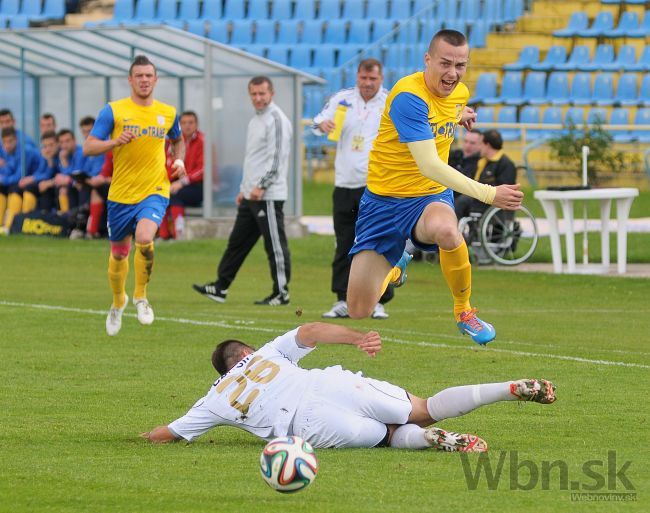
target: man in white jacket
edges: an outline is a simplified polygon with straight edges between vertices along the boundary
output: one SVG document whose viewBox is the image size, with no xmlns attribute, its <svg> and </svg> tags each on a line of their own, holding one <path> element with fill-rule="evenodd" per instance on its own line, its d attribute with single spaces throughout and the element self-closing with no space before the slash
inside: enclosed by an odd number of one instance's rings
<svg viewBox="0 0 650 513">
<path fill-rule="evenodd" d="M 254 304 L 274 306 L 289 304 L 288 283 L 290 279 L 290 256 L 284 226 L 283 206 L 288 194 L 287 179 L 292 132 L 292 127 L 288 118 L 273 101 L 274 90 L 272 82 L 268 77 L 258 76 L 249 81 L 248 92 L 256 112 L 248 127 L 242 181 L 236 201 L 238 208 L 236 219 L 224 254 L 218 266 L 216 281 L 202 285 L 194 284 L 193 288 L 201 294 L 217 302 L 225 302 L 228 289 L 245 259 L 260 237 L 263 237 L 274 286 L 270 295 Z"/>
</svg>

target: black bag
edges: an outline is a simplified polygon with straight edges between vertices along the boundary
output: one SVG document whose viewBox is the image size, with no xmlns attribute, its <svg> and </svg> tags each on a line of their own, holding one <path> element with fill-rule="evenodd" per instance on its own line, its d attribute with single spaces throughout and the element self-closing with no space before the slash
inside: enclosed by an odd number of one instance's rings
<svg viewBox="0 0 650 513">
<path fill-rule="evenodd" d="M 43 211 L 34 211 L 26 214 L 19 214 L 14 217 L 10 232 L 12 234 L 46 235 L 60 237 L 68 237 L 73 227 L 73 220 L 69 216 L 56 214 Z"/>
</svg>

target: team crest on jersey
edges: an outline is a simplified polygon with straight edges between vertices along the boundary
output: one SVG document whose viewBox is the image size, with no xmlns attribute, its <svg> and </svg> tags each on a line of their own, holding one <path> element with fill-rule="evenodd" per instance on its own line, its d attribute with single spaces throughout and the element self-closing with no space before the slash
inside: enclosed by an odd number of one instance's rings
<svg viewBox="0 0 650 513">
<path fill-rule="evenodd" d="M 160 115 L 157 116 L 157 121 L 159 125 L 163 125 L 165 124 L 165 120 L 164 116 Z"/>
</svg>

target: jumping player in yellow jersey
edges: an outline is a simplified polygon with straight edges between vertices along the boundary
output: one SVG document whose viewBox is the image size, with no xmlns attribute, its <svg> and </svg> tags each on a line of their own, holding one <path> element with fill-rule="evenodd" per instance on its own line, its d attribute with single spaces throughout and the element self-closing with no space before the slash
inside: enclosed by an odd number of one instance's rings
<svg viewBox="0 0 650 513">
<path fill-rule="evenodd" d="M 114 169 L 107 202 L 108 229 L 111 248 L 108 271 L 109 282 L 113 293 L 113 301 L 106 322 L 107 335 L 116 335 L 121 327 L 122 314 L 128 302 L 125 288 L 128 271 L 128 261 L 133 233 L 135 233 L 135 287 L 133 298 L 139 322 L 145 326 L 154 322 L 154 314 L 145 294 L 154 262 L 154 237 L 168 207 L 170 184 L 165 166 L 165 138 L 169 137 L 174 158 L 174 178 L 182 178 L 186 174 L 184 162 L 185 149 L 175 108 L 154 100 L 153 93 L 157 80 L 156 68 L 146 56 L 136 56 L 129 70 L 130 97 L 111 102 L 101 110 L 92 130 L 83 147 L 84 155 L 97 155 L 112 151 Z"/>
<path fill-rule="evenodd" d="M 369 156 L 367 189 L 361 200 L 356 228 L 355 243 L 349 254 L 353 257 L 347 295 L 349 315 L 353 318 L 368 317 L 389 283 L 399 286 L 406 280 L 405 268 L 411 257 L 404 250 L 406 239 L 410 238 L 417 247 L 430 251 L 439 246 L 441 268 L 454 300 L 454 315 L 461 333 L 470 335 L 476 343 L 485 344 L 495 338 L 496 333 L 492 325 L 479 319 L 470 304 L 471 284 L 471 267 L 465 242 L 457 227 L 452 189 L 502 209 L 515 210 L 520 206 L 523 196 L 518 185 L 502 185 L 495 187 L 473 181 L 446 164 L 458 123 L 470 130 L 477 116 L 466 105 L 469 95 L 468 88 L 460 81 L 466 72 L 469 56 L 469 48 L 464 34 L 451 30 L 442 30 L 434 36 L 424 57 L 425 70 L 405 77 L 398 81 L 387 98 L 377 137 Z"/>
</svg>

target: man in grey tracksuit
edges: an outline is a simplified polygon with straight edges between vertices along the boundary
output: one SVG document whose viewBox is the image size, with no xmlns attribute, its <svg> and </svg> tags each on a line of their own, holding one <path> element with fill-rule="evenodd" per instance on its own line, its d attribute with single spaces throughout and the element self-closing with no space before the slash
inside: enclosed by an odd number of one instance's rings
<svg viewBox="0 0 650 513">
<path fill-rule="evenodd" d="M 242 183 L 236 201 L 238 208 L 236 219 L 224 254 L 218 266 L 216 281 L 202 285 L 192 285 L 196 291 L 217 302 L 225 302 L 228 289 L 245 259 L 262 235 L 270 267 L 273 284 L 272 294 L 254 304 L 275 306 L 289 304 L 288 283 L 290 279 L 290 256 L 284 226 L 283 204 L 288 195 L 287 179 L 292 131 L 291 122 L 278 106 L 273 103 L 273 84 L 268 77 L 261 76 L 252 78 L 248 85 L 248 92 L 256 112 L 248 126 Z"/>
</svg>

